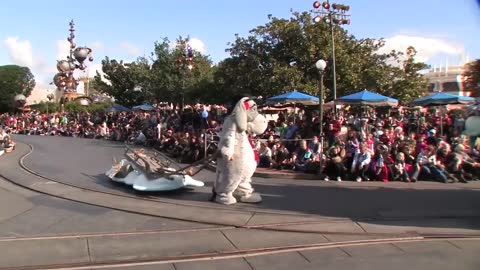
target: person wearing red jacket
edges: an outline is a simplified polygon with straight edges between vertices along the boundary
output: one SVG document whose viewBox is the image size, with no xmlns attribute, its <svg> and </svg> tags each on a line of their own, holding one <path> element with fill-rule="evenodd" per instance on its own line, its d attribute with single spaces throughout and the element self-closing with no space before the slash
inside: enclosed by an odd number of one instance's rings
<svg viewBox="0 0 480 270">
<path fill-rule="evenodd" d="M 341 131 L 341 122 L 339 121 L 337 116 L 334 116 L 330 121 L 328 124 L 326 134 L 328 141 L 329 146 L 333 146 L 334 143 L 336 138 L 338 137 Z"/>
<path fill-rule="evenodd" d="M 259 155 L 258 151 L 255 146 L 255 142 L 253 138 L 251 137 L 253 136 L 249 136 L 248 138 L 249 142 L 252 147 L 253 148 L 255 161 L 257 162 L 257 166 L 259 162 Z"/>
</svg>

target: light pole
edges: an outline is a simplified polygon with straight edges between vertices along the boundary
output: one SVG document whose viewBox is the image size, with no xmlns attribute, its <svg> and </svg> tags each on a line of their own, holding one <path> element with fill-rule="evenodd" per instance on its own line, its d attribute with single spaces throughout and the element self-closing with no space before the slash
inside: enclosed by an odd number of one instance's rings
<svg viewBox="0 0 480 270">
<path fill-rule="evenodd" d="M 335 49 L 334 25 L 341 25 L 350 24 L 350 19 L 347 19 L 351 16 L 346 13 L 350 10 L 350 6 L 341 4 L 334 3 L 331 6 L 328 0 L 326 2 L 320 3 L 320 1 L 315 1 L 313 4 L 314 9 L 314 13 L 319 14 L 314 18 L 314 22 L 317 23 L 321 22 L 322 20 L 330 25 L 332 45 L 332 61 L 333 83 L 333 97 L 334 101 L 337 97 L 336 84 L 336 72 Z M 336 106 L 333 107 L 336 113 Z"/>
<path fill-rule="evenodd" d="M 320 169 L 321 171 L 323 160 L 323 144 L 324 140 L 323 131 L 323 108 L 324 98 L 323 81 L 324 71 L 326 67 L 327 63 L 323 60 L 321 59 L 317 61 L 315 65 L 319 73 L 319 89 L 318 93 L 319 99 L 319 134 L 320 144 L 319 148 L 320 148 L 319 152 L 320 156 Z"/>
</svg>

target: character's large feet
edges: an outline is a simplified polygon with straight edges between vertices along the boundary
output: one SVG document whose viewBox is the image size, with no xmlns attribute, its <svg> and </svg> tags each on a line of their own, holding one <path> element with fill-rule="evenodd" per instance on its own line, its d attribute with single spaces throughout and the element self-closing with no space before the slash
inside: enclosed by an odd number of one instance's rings
<svg viewBox="0 0 480 270">
<path fill-rule="evenodd" d="M 258 193 L 254 192 L 249 194 L 241 193 L 234 193 L 235 198 L 239 201 L 245 203 L 260 203 L 262 200 L 261 195 Z"/>
<path fill-rule="evenodd" d="M 219 193 L 217 193 L 215 197 L 215 202 L 222 204 L 227 205 L 235 204 L 237 201 L 231 194 Z"/>
</svg>

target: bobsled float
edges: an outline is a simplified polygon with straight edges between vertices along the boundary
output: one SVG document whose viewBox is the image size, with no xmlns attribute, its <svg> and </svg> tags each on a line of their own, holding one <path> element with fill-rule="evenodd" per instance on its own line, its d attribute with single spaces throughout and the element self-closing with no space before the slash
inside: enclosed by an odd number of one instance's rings
<svg viewBox="0 0 480 270">
<path fill-rule="evenodd" d="M 136 190 L 141 191 L 170 191 L 180 189 L 186 187 L 200 187 L 204 186 L 204 182 L 193 179 L 193 175 L 192 168 L 204 161 L 194 163 L 184 168 L 176 170 L 171 167 L 169 161 L 158 159 L 157 156 L 146 154 L 144 150 L 136 150 L 126 147 L 125 155 L 126 159 L 122 159 L 119 163 L 114 158 L 114 163 L 111 169 L 106 172 L 106 176 L 113 181 L 125 184 L 131 186 Z M 205 167 L 200 168 L 195 174 Z"/>
</svg>

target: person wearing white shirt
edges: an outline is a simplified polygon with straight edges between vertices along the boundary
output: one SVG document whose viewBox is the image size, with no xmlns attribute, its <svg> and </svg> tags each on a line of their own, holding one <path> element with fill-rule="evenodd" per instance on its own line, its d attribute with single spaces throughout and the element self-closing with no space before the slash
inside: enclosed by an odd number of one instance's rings
<svg viewBox="0 0 480 270">
<path fill-rule="evenodd" d="M 261 142 L 260 145 L 260 147 L 258 151 L 259 157 L 259 167 L 268 168 L 270 167 L 271 163 L 272 154 L 272 150 L 268 147 L 266 142 Z"/>
<path fill-rule="evenodd" d="M 135 139 L 134 143 L 137 144 L 145 144 L 146 142 L 146 137 L 142 131 L 140 131 L 140 133 L 138 135 Z"/>
<path fill-rule="evenodd" d="M 356 152 L 353 161 L 351 169 L 351 172 L 357 182 L 365 181 L 369 181 L 370 180 L 367 175 L 367 174 L 371 160 L 371 154 L 369 150 L 368 149 L 368 145 L 366 144 L 362 144 L 359 152 Z"/>
<path fill-rule="evenodd" d="M 436 150 L 434 146 L 431 145 L 427 147 L 423 147 L 417 157 L 417 166 L 413 175 L 412 174 L 412 178 L 415 182 L 422 171 L 425 176 L 431 176 L 435 180 L 446 183 L 448 182 L 448 177 L 438 165 L 436 157 Z"/>
</svg>

